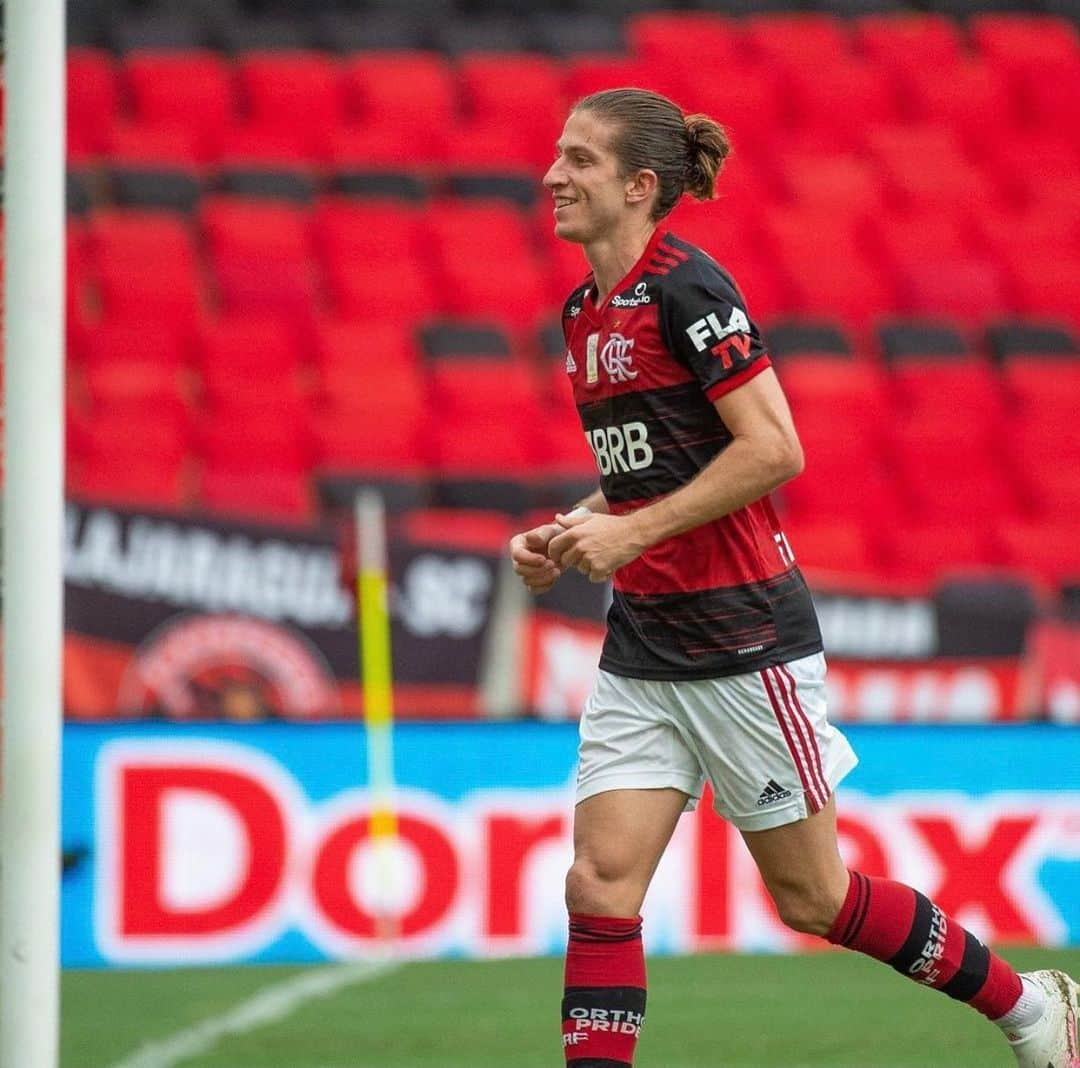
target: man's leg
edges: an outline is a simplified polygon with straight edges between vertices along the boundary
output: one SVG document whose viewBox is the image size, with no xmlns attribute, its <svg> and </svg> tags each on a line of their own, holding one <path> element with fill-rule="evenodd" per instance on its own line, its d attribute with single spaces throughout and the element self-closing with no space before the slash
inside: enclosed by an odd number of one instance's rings
<svg viewBox="0 0 1080 1068">
<path fill-rule="evenodd" d="M 685 805 L 688 796 L 677 789 L 618 789 L 595 794 L 576 805 L 574 828 L 574 861 L 566 880 L 566 903 L 570 918 L 563 1004 L 563 1040 L 567 1063 L 574 1068 L 625 1068 L 632 1065 L 634 1050 L 645 1010 L 646 986 L 640 911 L 645 893 Z"/>
<path fill-rule="evenodd" d="M 901 883 L 846 870 L 838 849 L 834 797 L 822 810 L 803 820 L 768 830 L 742 834 L 783 921 L 794 929 L 816 935 L 889 964 L 900 973 L 970 1005 L 1004 1028 L 1021 1064 L 1037 1064 L 1039 1068 L 1074 1068 L 1076 1053 L 1076 991 L 1068 977 L 1044 979 L 1050 972 L 1023 977 L 925 896 Z M 1036 1034 L 1041 1019 L 1049 1022 L 1051 1008 L 1056 1015 L 1046 1034 Z"/>
</svg>

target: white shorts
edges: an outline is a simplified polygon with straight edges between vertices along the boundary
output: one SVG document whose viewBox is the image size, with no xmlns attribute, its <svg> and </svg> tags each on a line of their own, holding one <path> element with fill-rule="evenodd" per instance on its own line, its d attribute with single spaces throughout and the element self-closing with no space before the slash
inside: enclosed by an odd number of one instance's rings
<svg viewBox="0 0 1080 1068">
<path fill-rule="evenodd" d="M 838 783 L 858 761 L 847 739 L 826 720 L 825 657 L 820 653 L 758 672 L 706 680 L 666 681 L 621 677 L 601 671 L 581 717 L 577 801 L 609 790 L 675 788 L 689 795 L 688 808 L 694 808 L 707 778 L 713 788 L 715 811 L 741 830 L 758 831 L 801 820 L 824 806 Z"/>
</svg>

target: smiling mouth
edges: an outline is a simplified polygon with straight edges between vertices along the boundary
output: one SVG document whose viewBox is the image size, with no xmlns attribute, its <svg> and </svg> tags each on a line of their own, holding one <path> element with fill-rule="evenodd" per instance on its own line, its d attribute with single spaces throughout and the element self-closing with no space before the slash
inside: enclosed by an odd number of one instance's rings
<svg viewBox="0 0 1080 1068">
<path fill-rule="evenodd" d="M 554 208 L 556 211 L 577 202 L 576 199 L 560 198 L 555 198 L 554 203 Z"/>
</svg>

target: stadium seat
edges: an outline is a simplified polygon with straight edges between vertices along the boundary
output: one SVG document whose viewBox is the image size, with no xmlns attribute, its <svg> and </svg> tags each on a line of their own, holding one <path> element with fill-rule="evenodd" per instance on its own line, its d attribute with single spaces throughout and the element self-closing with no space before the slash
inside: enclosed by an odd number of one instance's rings
<svg viewBox="0 0 1080 1068">
<path fill-rule="evenodd" d="M 857 52 L 881 66 L 896 72 L 924 65 L 946 70 L 960 59 L 965 49 L 961 28 L 957 21 L 939 14 L 927 12 L 904 11 L 895 13 L 870 14 L 853 21 L 854 46 Z"/>
<path fill-rule="evenodd" d="M 970 324 L 982 322 L 997 311 L 1010 305 L 1006 280 L 995 262 L 974 257 L 955 260 L 944 259 L 912 266 L 899 278 L 897 287 L 903 311 L 919 315 L 940 315 Z"/>
<path fill-rule="evenodd" d="M 1080 357 L 1080 338 L 1059 321 L 1022 320 L 997 320 L 989 324 L 986 331 L 987 343 L 994 358 L 1003 362 L 1019 361 L 1031 358 L 1040 361 L 1052 361 L 1052 366 L 1059 367 L 1071 357 Z"/>
<path fill-rule="evenodd" d="M 446 18 L 433 23 L 430 28 L 432 42 L 437 49 L 452 56 L 481 52 L 525 52 L 532 46 L 530 28 L 527 21 L 507 13 L 497 13 L 488 14 L 478 12 L 468 16 Z"/>
<path fill-rule="evenodd" d="M 187 129 L 118 122 L 110 130 L 106 146 L 108 157 L 114 165 L 134 169 L 160 169 L 187 173 L 197 177 L 200 158 L 198 142 L 194 133 Z"/>
<path fill-rule="evenodd" d="M 1015 308 L 1032 317 L 1059 318 L 1075 327 L 1080 327 L 1080 256 L 1069 259 L 1045 260 L 1037 255 L 1029 257 L 1015 258 L 1011 266 L 1012 288 L 1015 295 Z"/>
<path fill-rule="evenodd" d="M 474 53 L 462 57 L 457 65 L 457 83 L 465 116 L 473 119 L 500 120 L 508 125 L 524 125 L 549 121 L 559 128 L 565 116 L 566 104 L 562 97 L 562 82 L 560 69 L 555 60 L 534 54 Z"/>
<path fill-rule="evenodd" d="M 384 379 L 404 378 L 419 374 L 420 360 L 415 341 L 410 331 L 391 319 L 379 317 L 368 320 L 320 320 L 315 329 L 313 354 L 320 397 L 345 407 L 349 401 L 372 392 L 378 394 Z"/>
<path fill-rule="evenodd" d="M 897 96 L 892 79 L 879 68 L 861 59 L 835 57 L 820 65 L 808 65 L 800 61 L 792 63 L 786 75 L 786 84 L 790 92 L 792 132 L 801 141 L 831 145 L 851 150 L 859 148 L 862 130 L 872 124 L 889 124 L 899 119 Z"/>
<path fill-rule="evenodd" d="M 584 55 L 571 57 L 566 63 L 564 69 L 564 91 L 566 100 L 573 102 L 599 91 L 620 86 L 637 85 L 671 96 L 679 96 L 680 80 L 678 74 L 665 64 L 654 65 L 642 57 L 624 56 Z"/>
<path fill-rule="evenodd" d="M 881 563 L 889 577 L 929 587 L 951 571 L 972 571 L 1001 563 L 1001 554 L 994 541 L 991 528 L 967 521 L 959 515 L 951 521 L 904 523 L 883 528 L 878 535 Z"/>
<path fill-rule="evenodd" d="M 200 11 L 164 10 L 160 7 L 147 11 L 138 11 L 126 6 L 115 12 L 108 28 L 108 36 L 111 47 L 121 55 L 137 50 L 188 50 L 202 48 L 212 43 L 212 29 Z"/>
<path fill-rule="evenodd" d="M 196 269 L 198 258 L 192 232 L 183 215 L 174 212 L 120 209 L 103 209 L 92 214 L 86 226 L 86 248 L 88 264 L 91 270 L 98 270 L 107 265 L 127 264 L 146 270 L 152 270 L 158 263 L 179 264 L 192 271 Z"/>
<path fill-rule="evenodd" d="M 308 214 L 295 206 L 279 202 L 223 196 L 205 197 L 200 210 L 200 220 L 223 311 L 229 314 L 265 313 L 288 314 L 298 324 L 306 324 L 314 310 L 316 280 L 313 272 Z"/>
<path fill-rule="evenodd" d="M 893 443 L 891 458 L 902 500 L 911 519 L 920 522 L 949 522 L 959 519 L 973 523 L 993 524 L 1004 515 L 1018 514 L 1019 505 L 1012 481 L 992 451 L 992 437 L 969 422 L 945 422 L 937 411 L 926 414 L 916 412 L 911 418 L 894 422 L 890 433 Z"/>
<path fill-rule="evenodd" d="M 1018 12 L 1006 14 L 984 14 L 973 17 L 967 26 L 972 44 L 990 61 L 1008 71 L 1042 71 L 1058 63 L 1080 63 L 1080 35 L 1075 25 L 1064 19 Z"/>
<path fill-rule="evenodd" d="M 945 423 L 966 423 L 972 426 L 982 426 L 987 434 L 997 430 L 1004 417 L 1003 396 L 1000 383 L 992 366 L 985 360 L 948 357 L 944 359 L 922 359 L 910 358 L 894 363 L 890 376 L 891 391 L 898 411 L 919 419 L 939 419 Z"/>
<path fill-rule="evenodd" d="M 80 161 L 93 159 L 104 151 L 112 125 L 116 120 L 119 101 L 119 90 L 114 62 L 107 52 L 88 48 L 76 48 L 68 50 L 66 75 L 67 93 L 67 155 L 70 160 Z"/>
<path fill-rule="evenodd" d="M 105 368 L 121 370 L 129 364 L 142 365 L 151 362 L 174 375 L 190 364 L 189 338 L 162 323 L 142 318 L 128 320 L 108 321 L 94 325 L 81 339 L 74 356 L 74 363 L 90 372 Z"/>
<path fill-rule="evenodd" d="M 311 481 L 304 473 L 272 467 L 234 471 L 226 469 L 204 468 L 198 478 L 197 505 L 207 512 L 241 518 L 306 525 L 314 518 L 315 510 Z"/>
<path fill-rule="evenodd" d="M 366 127 L 379 126 L 400 128 L 413 138 L 421 140 L 432 132 L 454 126 L 457 121 L 457 90 L 451 67 L 445 58 L 436 54 L 417 51 L 359 53 L 345 64 L 344 79 L 347 105 L 356 122 Z"/>
<path fill-rule="evenodd" d="M 890 319 L 879 325 L 877 333 L 882 353 L 886 360 L 892 362 L 913 359 L 920 361 L 932 360 L 936 361 L 960 359 L 969 360 L 975 356 L 971 339 L 967 332 L 958 324 L 943 320 L 907 319 Z"/>
<path fill-rule="evenodd" d="M 722 111 L 717 115 L 739 153 L 751 150 L 766 154 L 776 150 L 775 140 L 778 134 L 789 126 L 789 104 L 788 95 L 776 69 L 769 65 L 743 63 L 739 78 L 725 81 Z M 687 94 L 691 99 L 704 100 L 699 106 L 706 112 L 710 111 L 710 101 L 715 93 L 715 76 L 712 69 L 692 67 L 678 71 L 687 82 Z"/>
<path fill-rule="evenodd" d="M 238 197 L 277 199 L 298 204 L 309 204 L 315 197 L 319 182 L 312 171 L 297 168 L 232 166 L 228 165 L 220 170 L 217 177 L 217 187 L 221 192 Z"/>
<path fill-rule="evenodd" d="M 195 348 L 195 366 L 200 378 L 204 395 L 217 406 L 233 406 L 246 403 L 269 403 L 279 399 L 286 405 L 296 396 L 301 384 L 302 349 L 288 319 L 280 316 L 248 316 L 234 315 L 206 323 L 198 333 Z"/>
<path fill-rule="evenodd" d="M 428 322 L 420 331 L 420 339 L 423 353 L 429 361 L 447 359 L 472 361 L 478 358 L 486 360 L 501 361 L 510 358 L 515 350 L 509 334 L 497 324 L 489 321 L 442 320 Z"/>
<path fill-rule="evenodd" d="M 633 52 L 652 61 L 677 65 L 685 61 L 687 41 L 693 41 L 695 58 L 701 63 L 714 65 L 725 64 L 740 52 L 741 36 L 736 22 L 716 13 L 681 11 L 653 11 L 630 17 L 626 23 L 627 38 Z"/>
<path fill-rule="evenodd" d="M 795 209 L 814 212 L 828 210 L 875 218 L 882 211 L 882 194 L 880 180 L 875 169 L 859 156 L 852 154 L 807 154 L 785 153 L 778 168 L 785 195 Z"/>
<path fill-rule="evenodd" d="M 989 255 L 1006 267 L 1016 258 L 1055 260 L 1080 258 L 1080 220 L 1071 219 L 1056 210 L 1041 209 L 1037 206 L 1030 206 L 1024 211 L 1006 214 L 989 213 L 981 214 L 976 221 L 979 239 Z"/>
<path fill-rule="evenodd" d="M 134 166 L 126 165 L 110 167 L 107 173 L 107 187 L 111 200 L 119 206 L 134 208 L 163 208 L 187 213 L 193 210 L 202 195 L 203 188 L 201 176 L 195 172 L 166 166 L 140 165 Z"/>
<path fill-rule="evenodd" d="M 200 159 L 219 159 L 226 130 L 236 121 L 231 70 L 223 58 L 216 53 L 201 51 L 133 52 L 123 58 L 123 79 L 130 97 L 136 122 L 142 126 L 188 130 L 194 139 Z"/>
<path fill-rule="evenodd" d="M 206 310 L 206 297 L 199 271 L 181 260 L 173 261 L 162 259 L 160 251 L 152 261 L 122 260 L 107 260 L 97 265 L 95 273 L 102 316 L 107 319 L 152 319 L 167 323 L 175 330 L 181 332 L 190 331 Z"/>
<path fill-rule="evenodd" d="M 831 63 L 847 57 L 850 42 L 848 29 L 843 21 L 825 12 L 805 13 L 788 13 L 752 15 L 743 21 L 743 36 L 747 53 L 759 61 L 785 69 L 823 69 Z"/>
<path fill-rule="evenodd" d="M 315 37 L 315 23 L 308 17 L 301 17 L 297 14 L 268 13 L 248 14 L 226 9 L 216 20 L 215 33 L 218 42 L 225 51 L 233 53 L 304 50 L 313 46 Z"/>
<path fill-rule="evenodd" d="M 814 573 L 827 572 L 850 580 L 852 576 L 872 577 L 878 569 L 875 549 L 862 523 L 858 518 L 812 520 L 784 518 L 783 523 L 784 531 L 796 560 L 801 569 L 810 571 L 813 579 Z"/>
<path fill-rule="evenodd" d="M 627 48 L 623 25 L 617 14 L 609 10 L 597 11 L 570 11 L 563 13 L 557 18 L 553 18 L 546 12 L 538 12 L 530 21 L 529 41 L 530 47 L 557 57 L 567 57 L 582 53 L 624 53 Z"/>
<path fill-rule="evenodd" d="M 396 10 L 378 10 L 367 6 L 360 10 L 327 10 L 319 13 L 315 18 L 313 44 L 317 47 L 347 55 L 357 52 L 369 53 L 376 50 L 395 51 L 407 51 L 420 49 L 428 46 L 427 23 L 428 15 L 421 21 L 414 12 L 400 8 Z"/>
<path fill-rule="evenodd" d="M 1077 553 L 1077 545 L 1080 538 L 1080 527 L 1074 520 L 1055 524 L 1018 522 L 1005 522 L 1000 525 L 997 534 L 1006 562 L 1020 570 L 1037 575 L 1054 588 L 1080 578 L 1080 557 Z"/>
<path fill-rule="evenodd" d="M 763 329 L 764 339 L 770 355 L 784 362 L 790 357 L 817 356 L 830 356 L 851 357 L 856 353 L 853 340 L 840 322 L 821 319 L 780 319 L 768 322 Z"/>
<path fill-rule="evenodd" d="M 240 419 L 240 411 L 231 420 L 223 420 L 210 415 L 195 428 L 194 440 L 204 474 L 208 470 L 237 474 L 270 470 L 290 472 L 298 476 L 310 470 L 312 459 L 312 443 L 309 424 L 289 419 L 274 418 L 278 410 L 272 403 L 262 407 L 253 403 L 247 410 L 248 419 Z"/>
<path fill-rule="evenodd" d="M 313 158 L 324 158 L 328 151 L 328 137 L 343 123 L 345 114 L 345 96 L 342 77 L 337 61 L 324 52 L 296 52 L 252 53 L 241 57 L 236 65 L 236 76 L 241 102 L 252 125 L 269 130 L 278 130 L 299 136 L 304 142 Z"/>
<path fill-rule="evenodd" d="M 1016 98 L 1007 79 L 997 68 L 983 60 L 966 59 L 946 66 L 936 66 L 926 63 L 909 66 L 902 79 L 902 91 L 908 117 L 922 123 L 940 123 L 952 128 L 964 144 L 979 147 L 1009 136 L 1009 130 L 1018 135 L 1020 118 Z M 995 123 L 986 123 L 986 115 L 995 115 Z"/>
</svg>

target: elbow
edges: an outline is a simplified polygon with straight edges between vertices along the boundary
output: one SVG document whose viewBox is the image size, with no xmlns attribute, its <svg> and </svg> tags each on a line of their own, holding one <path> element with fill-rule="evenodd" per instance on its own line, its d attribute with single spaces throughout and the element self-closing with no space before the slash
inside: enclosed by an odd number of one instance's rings
<svg viewBox="0 0 1080 1068">
<path fill-rule="evenodd" d="M 793 435 L 779 435 L 774 443 L 772 461 L 776 487 L 800 475 L 805 468 L 805 457 L 800 443 L 797 438 Z"/>
</svg>

